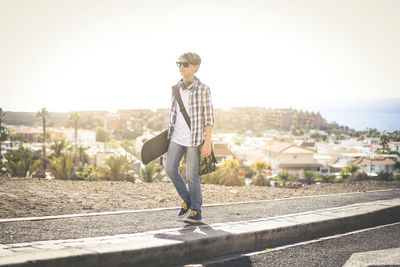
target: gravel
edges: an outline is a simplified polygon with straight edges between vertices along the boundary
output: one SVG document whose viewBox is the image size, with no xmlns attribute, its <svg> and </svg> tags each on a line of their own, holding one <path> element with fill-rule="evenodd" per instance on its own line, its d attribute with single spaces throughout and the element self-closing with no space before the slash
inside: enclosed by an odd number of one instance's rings
<svg viewBox="0 0 400 267">
<path fill-rule="evenodd" d="M 173 207 L 179 206 L 181 201 L 172 184 L 167 182 L 143 183 L 135 183 L 124 181 L 72 181 L 22 178 L 2 178 L 0 180 L 0 218 L 11 218 L 56 215 L 108 211 Z M 241 202 L 318 195 L 322 195 L 355 192 L 363 192 L 376 190 L 400 188 L 400 181 L 389 182 L 373 181 L 361 181 L 352 183 L 330 184 L 316 184 L 297 189 L 271 187 L 249 186 L 235 187 L 206 184 L 202 184 L 203 204 Z"/>
</svg>

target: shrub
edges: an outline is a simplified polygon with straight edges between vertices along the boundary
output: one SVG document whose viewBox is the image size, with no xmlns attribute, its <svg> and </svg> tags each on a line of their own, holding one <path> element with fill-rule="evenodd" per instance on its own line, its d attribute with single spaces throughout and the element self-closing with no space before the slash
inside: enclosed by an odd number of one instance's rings
<svg viewBox="0 0 400 267">
<path fill-rule="evenodd" d="M 94 178 L 95 172 L 94 167 L 92 166 L 88 166 L 81 172 L 77 172 L 76 175 L 76 179 L 79 180 L 92 180 Z"/>
<path fill-rule="evenodd" d="M 323 178 L 321 177 L 317 177 L 319 178 L 315 178 L 314 181 L 317 182 L 324 182 Z"/>
<path fill-rule="evenodd" d="M 335 179 L 335 176 L 333 175 L 321 175 L 321 177 L 324 183 L 333 183 Z"/>
<path fill-rule="evenodd" d="M 379 172 L 377 177 L 379 181 L 380 180 L 385 181 L 389 181 L 393 180 L 393 173 L 384 171 L 383 170 Z"/>
<path fill-rule="evenodd" d="M 41 164 L 41 160 L 37 159 L 32 151 L 28 148 L 24 148 L 21 146 L 18 150 L 14 151 L 8 152 L 4 155 L 7 160 L 5 166 L 7 170 L 12 176 L 19 177 L 25 177 L 33 173 Z"/>
<path fill-rule="evenodd" d="M 307 184 L 310 185 L 312 182 L 315 176 L 315 173 L 312 171 L 307 170 L 303 172 L 303 175 L 306 180 L 307 180 Z"/>
<path fill-rule="evenodd" d="M 221 182 L 221 180 L 225 174 L 225 172 L 220 168 L 219 167 L 216 171 L 205 175 L 201 176 L 201 179 L 202 183 L 209 184 L 220 184 Z"/>
<path fill-rule="evenodd" d="M 342 178 L 336 178 L 334 181 L 334 183 L 341 183 L 345 180 Z"/>
<path fill-rule="evenodd" d="M 151 183 L 157 179 L 160 179 L 165 176 L 161 174 L 162 170 L 162 168 L 161 166 L 157 166 L 152 163 L 148 163 L 150 164 L 145 165 L 145 167 L 141 169 L 141 176 L 144 182 Z"/>
<path fill-rule="evenodd" d="M 227 186 L 243 186 L 245 183 L 245 179 L 243 176 L 239 176 L 237 173 L 233 172 L 225 172 L 225 175 L 220 180 L 220 184 Z"/>
<path fill-rule="evenodd" d="M 245 180 L 244 176 L 241 176 L 239 172 L 239 161 L 235 159 L 229 159 L 225 161 L 223 166 L 221 167 L 223 174 L 220 180 L 219 181 L 220 184 L 228 186 L 242 186 L 245 184 L 244 180 Z"/>
<path fill-rule="evenodd" d="M 278 181 L 282 182 L 283 185 L 286 185 L 288 181 L 293 179 L 293 175 L 292 175 L 285 171 L 284 171 L 280 173 L 279 172 L 277 179 Z"/>
<path fill-rule="evenodd" d="M 256 177 L 252 179 L 252 183 L 253 185 L 262 186 L 270 186 L 270 183 L 269 182 L 264 175 L 257 175 Z"/>
<path fill-rule="evenodd" d="M 104 178 L 108 180 L 123 180 L 125 176 L 125 171 L 127 171 L 129 166 L 128 163 L 129 163 L 127 159 L 123 156 L 117 156 L 119 157 L 111 156 L 105 160 L 105 167 L 101 168 L 100 171 L 100 175 Z"/>
<path fill-rule="evenodd" d="M 368 179 L 368 175 L 361 169 L 359 170 L 357 170 L 354 174 L 352 178 L 352 180 L 359 181 L 363 180 L 367 180 Z"/>
<path fill-rule="evenodd" d="M 75 178 L 74 166 L 73 159 L 74 157 L 70 154 L 62 154 L 61 156 L 55 159 L 50 159 L 49 162 L 51 164 L 52 168 L 52 172 L 56 179 L 59 179 L 66 180 Z"/>
</svg>

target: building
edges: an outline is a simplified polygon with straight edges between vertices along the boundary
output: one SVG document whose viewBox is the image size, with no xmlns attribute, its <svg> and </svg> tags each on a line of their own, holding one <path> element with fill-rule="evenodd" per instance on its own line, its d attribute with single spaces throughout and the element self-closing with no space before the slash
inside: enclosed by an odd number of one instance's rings
<svg viewBox="0 0 400 267">
<path fill-rule="evenodd" d="M 15 135 L 22 136 L 26 142 L 35 142 L 39 140 L 39 139 L 43 137 L 43 129 L 39 127 L 35 128 L 26 126 L 9 126 L 8 129 L 10 133 L 10 134 Z"/>
<path fill-rule="evenodd" d="M 371 158 L 363 157 L 358 158 L 351 162 L 352 163 L 357 165 L 363 169 L 365 173 L 369 174 L 382 172 L 380 171 L 393 172 L 395 169 L 395 164 L 396 164 L 395 160 L 389 157 L 381 156 L 370 159 Z"/>
<path fill-rule="evenodd" d="M 289 109 L 271 109 L 267 110 L 266 118 L 265 118 L 268 125 L 274 128 L 282 130 L 289 130 L 292 124 L 292 116 L 293 110 Z"/>
<path fill-rule="evenodd" d="M 220 162 L 223 160 L 228 159 L 233 159 L 235 156 L 232 151 L 228 148 L 228 144 L 226 143 L 218 142 L 220 143 L 213 143 L 214 154 L 216 158 L 217 161 Z"/>
<path fill-rule="evenodd" d="M 271 127 L 282 130 L 290 130 L 292 125 L 306 125 L 308 124 L 316 128 L 320 128 L 323 123 L 323 119 L 319 112 L 318 113 L 310 112 L 297 111 L 293 109 L 267 109 L 266 112 L 265 119 L 268 125 Z"/>
<path fill-rule="evenodd" d="M 292 143 L 284 143 L 276 142 L 270 144 L 265 147 L 266 161 L 271 167 L 274 172 L 286 171 L 295 174 L 299 174 L 306 170 L 311 170 L 319 172 L 321 167 L 323 167 L 322 164 L 317 162 L 313 157 L 316 151 L 311 149 L 298 146 Z"/>
<path fill-rule="evenodd" d="M 400 151 L 400 142 L 390 142 L 389 145 L 389 147 L 391 151 L 395 151 L 399 153 Z"/>
</svg>

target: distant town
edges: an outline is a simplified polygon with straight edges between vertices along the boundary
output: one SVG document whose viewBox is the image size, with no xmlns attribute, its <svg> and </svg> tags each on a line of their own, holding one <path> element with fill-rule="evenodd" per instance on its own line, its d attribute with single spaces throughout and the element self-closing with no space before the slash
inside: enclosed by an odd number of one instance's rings
<svg viewBox="0 0 400 267">
<path fill-rule="evenodd" d="M 328 122 L 318 113 L 288 109 L 270 109 L 254 107 L 238 107 L 228 110 L 214 109 L 216 124 L 213 129 L 213 145 L 219 168 L 216 172 L 202 177 L 202 182 L 229 185 L 259 185 L 295 187 L 313 183 L 340 182 L 374 179 L 383 180 L 400 180 L 399 167 L 400 132 L 382 133 L 373 128 L 358 132 L 333 122 Z M 36 112 L 11 112 L 0 110 L 1 148 L 0 175 L 7 177 L 32 177 L 52 179 L 89 180 L 128 180 L 134 182 L 168 181 L 163 168 L 165 156 L 145 166 L 140 161 L 140 149 L 144 142 L 168 126 L 169 109 L 150 110 L 142 109 L 118 110 L 115 114 L 104 111 L 76 111 L 68 113 L 52 113 L 44 108 Z M 186 167 L 182 164 L 182 171 Z"/>
</svg>

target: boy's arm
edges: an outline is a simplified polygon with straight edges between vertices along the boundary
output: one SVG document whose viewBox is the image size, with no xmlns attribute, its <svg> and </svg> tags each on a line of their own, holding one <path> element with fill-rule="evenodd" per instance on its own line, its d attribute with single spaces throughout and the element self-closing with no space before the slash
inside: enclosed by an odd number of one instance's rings
<svg viewBox="0 0 400 267">
<path fill-rule="evenodd" d="M 210 155 L 211 153 L 211 140 L 212 130 L 212 126 L 208 125 L 206 127 L 206 134 L 204 143 L 202 148 L 201 155 L 202 157 L 206 157 Z"/>
</svg>

